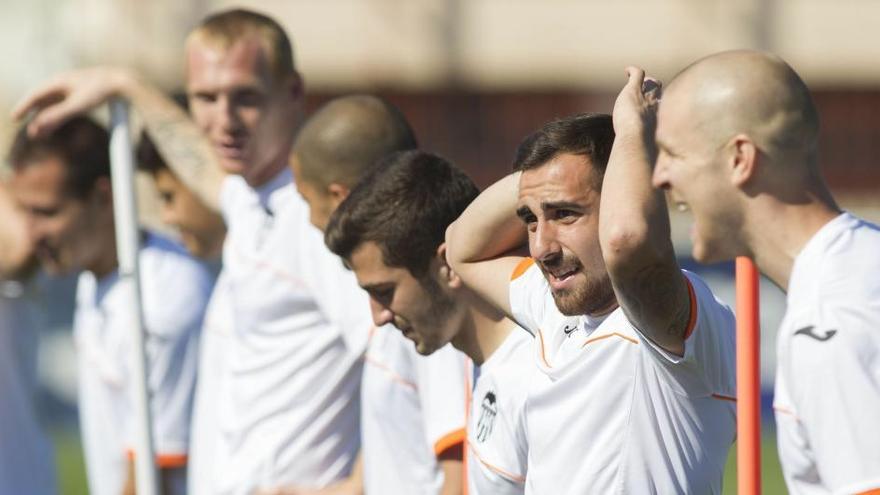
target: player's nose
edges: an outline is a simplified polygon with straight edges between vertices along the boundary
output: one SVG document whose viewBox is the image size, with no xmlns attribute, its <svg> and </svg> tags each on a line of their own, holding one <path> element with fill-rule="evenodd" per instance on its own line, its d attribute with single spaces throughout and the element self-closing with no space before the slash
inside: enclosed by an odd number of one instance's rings
<svg viewBox="0 0 880 495">
<path fill-rule="evenodd" d="M 394 319 L 394 313 L 390 309 L 371 299 L 370 303 L 371 305 L 371 312 L 374 323 L 378 327 L 391 323 Z"/>
</svg>

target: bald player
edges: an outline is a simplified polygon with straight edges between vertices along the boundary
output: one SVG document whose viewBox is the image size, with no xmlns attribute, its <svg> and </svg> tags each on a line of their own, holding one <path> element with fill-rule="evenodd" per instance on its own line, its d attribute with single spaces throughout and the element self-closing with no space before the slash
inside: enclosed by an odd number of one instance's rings
<svg viewBox="0 0 880 495">
<path fill-rule="evenodd" d="M 449 494 L 462 493 L 462 458 L 464 441 L 466 384 L 464 355 L 447 345 L 429 357 L 420 356 L 411 343 L 390 325 L 383 325 L 372 331 L 366 354 L 361 396 L 362 473 L 356 473 L 345 484 L 350 490 L 373 494 Z M 356 95 L 333 99 L 308 119 L 295 140 L 292 168 L 297 188 L 310 207 L 312 224 L 323 230 L 332 214 L 358 181 L 377 166 L 380 159 L 391 153 L 416 148 L 416 139 L 402 112 L 381 98 L 365 95 Z"/>
<path fill-rule="evenodd" d="M 660 105 L 656 138 L 659 154 L 653 176 L 654 185 L 666 189 L 679 208 L 693 211 L 693 256 L 700 262 L 714 262 L 744 255 L 753 259 L 763 273 L 787 293 L 787 310 L 777 337 L 777 368 L 774 407 L 776 413 L 779 453 L 789 490 L 794 494 L 873 493 L 880 489 L 880 262 L 880 228 L 839 209 L 821 175 L 817 156 L 818 114 L 806 85 L 789 65 L 773 54 L 750 51 L 731 51 L 708 56 L 689 66 L 671 82 Z"/>
<path fill-rule="evenodd" d="M 212 493 L 251 494 L 254 490 L 292 484 L 321 489 L 350 475 L 359 447 L 359 402 L 362 359 L 371 325 L 365 296 L 357 287 L 353 277 L 323 245 L 321 233 L 308 222 L 308 208 L 293 186 L 287 160 L 303 111 L 303 81 L 296 68 L 291 41 L 278 21 L 247 9 L 230 9 L 209 15 L 188 35 L 185 48 L 185 76 L 191 119 L 166 96 L 135 73 L 117 68 L 93 68 L 59 75 L 27 95 L 15 111 L 18 116 L 34 112 L 28 127 L 30 134 L 43 134 L 70 116 L 117 96 L 128 100 L 140 115 L 150 136 L 177 176 L 210 207 L 221 211 L 228 229 L 223 251 L 223 275 L 228 280 L 233 326 L 229 357 L 228 398 L 216 411 L 229 446 L 225 464 L 216 468 Z"/>
</svg>

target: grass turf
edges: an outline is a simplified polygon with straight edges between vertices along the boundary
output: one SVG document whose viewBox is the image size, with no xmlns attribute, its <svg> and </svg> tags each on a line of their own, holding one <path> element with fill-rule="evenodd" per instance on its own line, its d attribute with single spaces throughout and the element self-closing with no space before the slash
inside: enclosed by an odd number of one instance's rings
<svg viewBox="0 0 880 495">
<path fill-rule="evenodd" d="M 82 452 L 77 432 L 73 431 L 58 431 L 53 434 L 56 452 L 56 467 L 58 471 L 59 493 L 66 495 L 88 495 Z M 762 492 L 768 495 L 787 494 L 776 450 L 776 444 L 774 435 L 765 433 L 762 439 Z M 724 494 L 736 494 L 736 455 L 734 446 L 729 455 L 725 470 L 723 489 Z"/>
</svg>

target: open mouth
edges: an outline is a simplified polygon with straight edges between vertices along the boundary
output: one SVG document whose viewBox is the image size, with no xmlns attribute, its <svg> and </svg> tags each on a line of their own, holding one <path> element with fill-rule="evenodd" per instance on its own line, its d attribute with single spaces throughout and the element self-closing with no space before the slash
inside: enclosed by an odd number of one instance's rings
<svg viewBox="0 0 880 495">
<path fill-rule="evenodd" d="M 575 275 L 580 272 L 580 267 L 571 267 L 562 269 L 546 270 L 548 281 L 553 290 L 567 289 Z"/>
</svg>

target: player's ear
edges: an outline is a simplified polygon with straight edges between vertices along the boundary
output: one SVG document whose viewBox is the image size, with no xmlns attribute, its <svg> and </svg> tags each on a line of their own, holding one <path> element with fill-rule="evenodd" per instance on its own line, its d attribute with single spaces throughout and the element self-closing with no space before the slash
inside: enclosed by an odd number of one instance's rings
<svg viewBox="0 0 880 495">
<path fill-rule="evenodd" d="M 109 177 L 105 177 L 101 176 L 96 180 L 89 195 L 90 200 L 100 207 L 112 207 L 112 192 L 111 181 Z"/>
<path fill-rule="evenodd" d="M 437 249 L 434 260 L 437 264 L 439 271 L 439 280 L 451 289 L 459 289 L 462 285 L 462 281 L 458 275 L 449 265 L 446 259 L 446 242 L 440 244 Z"/>
<path fill-rule="evenodd" d="M 729 161 L 730 167 L 730 177 L 732 185 L 739 188 L 744 186 L 756 176 L 760 154 L 757 146 L 753 140 L 748 136 L 743 134 L 738 134 L 731 139 L 729 143 L 730 149 Z"/>
<path fill-rule="evenodd" d="M 330 183 L 327 187 L 327 193 L 330 198 L 332 206 L 332 210 L 336 210 L 341 203 L 348 197 L 350 190 L 346 185 L 335 183 Z"/>
</svg>

